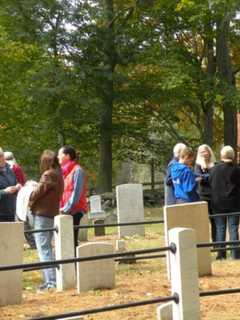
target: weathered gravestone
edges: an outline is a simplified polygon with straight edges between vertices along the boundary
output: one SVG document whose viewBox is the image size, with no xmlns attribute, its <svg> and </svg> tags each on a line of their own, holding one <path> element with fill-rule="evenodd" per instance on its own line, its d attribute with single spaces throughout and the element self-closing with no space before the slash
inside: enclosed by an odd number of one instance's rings
<svg viewBox="0 0 240 320">
<path fill-rule="evenodd" d="M 168 234 L 170 229 L 178 227 L 188 228 L 192 228 L 196 231 L 197 243 L 204 242 L 210 242 L 209 221 L 208 211 L 208 207 L 206 202 L 197 202 L 193 203 L 187 203 L 168 206 L 164 206 L 164 218 L 165 240 L 166 245 L 169 245 L 169 236 Z M 211 253 L 210 248 L 198 248 L 198 258 L 199 276 L 212 275 L 211 260 Z M 167 253 L 168 276 L 170 276 L 169 265 L 169 253 Z"/>
<path fill-rule="evenodd" d="M 118 223 L 122 223 L 137 222 L 144 221 L 143 193 L 142 184 L 123 184 L 125 185 L 120 185 L 116 187 L 117 209 Z M 119 226 L 118 229 L 119 237 L 130 236 L 137 235 L 144 236 L 145 232 L 144 225 L 132 225 L 130 226 Z"/>
<path fill-rule="evenodd" d="M 115 288 L 115 265 L 114 258 L 110 259 L 104 259 L 91 261 L 81 262 L 77 263 L 77 287 L 78 293 L 84 292 L 89 290 L 105 288 Z M 77 257 L 88 257 L 105 254 L 112 254 L 114 251 L 113 245 L 107 243 L 101 242 L 93 242 L 91 243 L 84 244 L 77 247 Z"/>
<path fill-rule="evenodd" d="M 23 223 L 17 222 L 0 222 L 0 263 L 2 266 L 7 265 L 14 265 L 23 263 L 23 254 L 24 234 L 24 230 Z M 22 297 L 22 270 L 13 270 L 9 271 L 0 271 L 0 306 L 15 304 L 20 304 Z"/>
<path fill-rule="evenodd" d="M 58 232 L 54 232 L 55 246 L 55 256 L 56 260 L 68 259 L 69 258 L 74 258 L 75 254 L 74 249 L 73 223 L 73 217 L 70 215 L 59 215 L 54 218 L 54 224 L 56 228 L 57 226 Z M 75 276 L 75 263 L 69 263 L 67 264 L 60 264 L 56 271 L 56 279 L 57 291 L 62 291 L 66 289 L 70 289 L 75 287 L 76 283 Z"/>
<path fill-rule="evenodd" d="M 82 228 L 80 229 L 79 230 L 79 236 L 78 238 L 80 242 L 83 241 L 87 241 L 88 239 L 88 228 Z M 89 223 L 88 215 L 86 214 L 84 214 L 81 220 L 80 226 L 81 224 L 81 226 L 88 225 Z"/>
<path fill-rule="evenodd" d="M 100 226 L 104 224 L 105 213 L 102 209 L 101 202 L 101 196 L 99 195 L 93 195 L 95 196 L 90 196 L 89 200 L 90 202 L 90 207 L 89 218 L 93 220 L 95 226 L 96 225 L 97 225 L 94 230 L 96 236 L 100 236 L 105 235 L 105 230 L 104 226 Z"/>
</svg>

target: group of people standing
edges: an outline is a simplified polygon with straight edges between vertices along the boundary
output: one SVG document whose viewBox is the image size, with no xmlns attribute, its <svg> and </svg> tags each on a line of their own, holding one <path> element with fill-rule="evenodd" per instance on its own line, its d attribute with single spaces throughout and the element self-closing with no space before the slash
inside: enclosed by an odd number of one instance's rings
<svg viewBox="0 0 240 320">
<path fill-rule="evenodd" d="M 197 152 L 195 164 L 194 163 L 195 155 L 191 148 L 182 143 L 177 143 L 173 150 L 173 158 L 168 165 L 165 181 L 165 205 L 169 205 L 199 201 L 206 201 L 208 205 L 209 214 L 211 226 L 212 242 L 226 241 L 226 229 L 228 223 L 229 236 L 231 241 L 239 240 L 239 232 L 238 234 L 239 222 L 240 204 L 240 168 L 235 162 L 235 154 L 234 149 L 230 146 L 224 146 L 220 151 L 220 160 L 217 164 L 212 150 L 207 144 L 200 145 Z M 232 259 L 240 259 L 240 250 L 236 247 L 231 250 Z M 226 259 L 226 251 L 223 244 L 223 250 L 218 251 L 216 259 Z M 218 215 L 213 217 L 210 215 Z M 229 214 L 228 216 L 222 214 Z"/>
<path fill-rule="evenodd" d="M 31 210 L 31 220 L 32 228 L 37 229 L 52 229 L 54 224 L 54 217 L 59 214 L 69 214 L 73 216 L 73 221 L 74 225 L 79 225 L 81 218 L 88 211 L 87 198 L 87 189 L 86 176 L 84 171 L 78 163 L 76 150 L 71 146 L 66 145 L 60 148 L 57 155 L 53 150 L 44 150 L 40 158 L 40 180 L 29 195 L 28 205 Z M 16 201 L 17 193 L 23 188 L 24 182 L 21 183 L 17 181 L 17 175 L 12 166 L 7 162 L 2 149 L 0 149 L 0 222 L 4 222 L 15 221 L 16 205 Z M 52 243 L 53 231 L 36 232 L 34 235 L 37 249 L 40 261 L 54 261 Z M 44 280 L 44 284 L 38 289 L 41 291 L 56 287 L 56 278 L 55 269 L 49 268 L 43 270 Z M 78 229 L 74 229 L 74 237 L 75 247 L 78 243 Z"/>
</svg>

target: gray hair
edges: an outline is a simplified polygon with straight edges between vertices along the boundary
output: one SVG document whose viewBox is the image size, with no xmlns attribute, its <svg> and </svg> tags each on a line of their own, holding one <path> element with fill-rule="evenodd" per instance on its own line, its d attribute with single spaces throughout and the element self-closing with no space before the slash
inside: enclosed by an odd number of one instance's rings
<svg viewBox="0 0 240 320">
<path fill-rule="evenodd" d="M 10 160 L 14 160 L 15 161 L 13 153 L 9 151 L 5 151 L 4 153 L 4 157 L 6 161 Z"/>
<path fill-rule="evenodd" d="M 186 145 L 183 143 L 178 143 L 174 146 L 173 150 L 173 154 L 175 158 L 176 157 L 179 158 L 181 151 L 186 148 Z"/>
<path fill-rule="evenodd" d="M 220 154 L 222 160 L 229 161 L 233 161 L 235 157 L 235 152 L 233 148 L 229 145 L 228 145 L 226 146 L 225 146 L 221 149 Z"/>
</svg>

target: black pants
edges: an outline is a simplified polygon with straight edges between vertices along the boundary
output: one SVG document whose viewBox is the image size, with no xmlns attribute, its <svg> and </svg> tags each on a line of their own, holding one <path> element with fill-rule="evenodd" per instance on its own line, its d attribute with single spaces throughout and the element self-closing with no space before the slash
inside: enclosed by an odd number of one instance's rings
<svg viewBox="0 0 240 320">
<path fill-rule="evenodd" d="M 73 216 L 73 224 L 75 228 L 75 226 L 79 226 L 81 218 L 83 217 L 83 212 L 77 212 L 79 213 L 75 213 Z M 75 229 L 74 227 L 74 244 L 75 248 L 78 246 L 78 239 L 79 229 Z"/>
</svg>

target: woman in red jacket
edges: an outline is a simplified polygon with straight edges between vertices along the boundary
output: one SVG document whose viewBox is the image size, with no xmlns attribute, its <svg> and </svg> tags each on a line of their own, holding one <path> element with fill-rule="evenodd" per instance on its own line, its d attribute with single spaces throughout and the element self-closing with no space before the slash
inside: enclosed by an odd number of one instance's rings
<svg viewBox="0 0 240 320">
<path fill-rule="evenodd" d="M 76 150 L 71 146 L 66 146 L 61 147 L 58 153 L 58 158 L 61 166 L 64 179 L 64 190 L 60 205 L 60 211 L 64 214 L 69 214 L 73 216 L 73 220 L 74 226 L 78 226 L 83 215 L 88 212 L 87 195 L 87 185 L 86 176 L 84 171 L 81 166 L 77 162 L 77 157 Z M 78 244 L 78 235 L 79 229 L 74 229 L 74 240 L 75 248 Z"/>
</svg>

